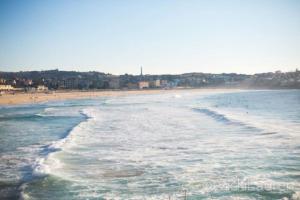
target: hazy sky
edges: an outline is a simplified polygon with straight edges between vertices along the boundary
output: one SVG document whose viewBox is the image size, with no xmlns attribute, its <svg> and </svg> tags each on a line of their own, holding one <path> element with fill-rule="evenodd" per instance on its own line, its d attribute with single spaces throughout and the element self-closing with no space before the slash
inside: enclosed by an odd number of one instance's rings
<svg viewBox="0 0 300 200">
<path fill-rule="evenodd" d="M 300 67 L 300 0 L 241 0 L 237 1 L 225 0 L 216 1 L 212 0 L 109 0 L 34 0 L 0 0 L 0 71 L 7 71 L 59 69 L 64 70 L 86 71 L 93 70 L 116 74 L 132 73 L 137 75 L 142 64 L 145 73 L 157 74 L 168 73 L 199 72 L 210 72 L 214 73 L 225 72 L 250 73 L 280 70 L 289 71 Z"/>
</svg>

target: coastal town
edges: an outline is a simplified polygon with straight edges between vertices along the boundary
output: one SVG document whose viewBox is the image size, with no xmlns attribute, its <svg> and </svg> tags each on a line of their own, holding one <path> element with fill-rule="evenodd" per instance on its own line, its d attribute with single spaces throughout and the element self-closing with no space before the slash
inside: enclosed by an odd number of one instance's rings
<svg viewBox="0 0 300 200">
<path fill-rule="evenodd" d="M 231 73 L 214 74 L 208 73 L 188 73 L 177 75 L 155 75 L 143 74 L 143 70 L 141 66 L 139 75 L 129 75 L 131 74 L 117 75 L 107 74 L 100 72 L 87 72 L 65 71 L 56 70 L 38 71 L 4 72 L 0 72 L 0 89 L 1 93 L 30 92 L 45 92 L 57 90 L 135 90 L 158 89 L 187 88 L 225 88 L 266 89 L 300 89 L 300 72 L 297 68 L 294 72 L 282 72 L 280 71 L 250 75 Z"/>
</svg>

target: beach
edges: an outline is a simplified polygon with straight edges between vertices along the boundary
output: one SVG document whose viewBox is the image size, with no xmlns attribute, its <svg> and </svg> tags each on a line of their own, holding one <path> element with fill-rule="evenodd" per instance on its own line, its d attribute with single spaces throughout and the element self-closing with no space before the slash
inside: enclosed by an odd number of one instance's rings
<svg viewBox="0 0 300 200">
<path fill-rule="evenodd" d="M 153 90 L 113 90 L 91 91 L 83 91 L 75 90 L 73 91 L 61 90 L 50 92 L 20 93 L 11 94 L 7 93 L 0 95 L 0 105 L 9 105 L 24 104 L 41 103 L 51 101 L 57 101 L 75 99 L 88 99 L 100 97 L 111 97 L 120 96 L 149 94 L 170 93 L 175 93 L 181 91 L 186 91 L 193 92 L 198 91 L 207 93 L 208 92 L 225 92 L 238 91 L 238 89 L 172 89 L 168 90 L 158 89 Z"/>
<path fill-rule="evenodd" d="M 86 99 L 98 97 L 111 96 L 121 96 L 133 94 L 153 94 L 157 93 L 166 92 L 166 90 L 145 90 L 125 91 L 121 91 L 117 90 L 119 91 L 59 91 L 43 93 L 43 92 L 37 93 L 39 92 L 33 93 L 28 93 L 2 94 L 2 96 L 0 96 L 0 105 L 4 105 L 25 104 L 40 103 L 50 101 L 64 100 L 73 99 Z"/>
</svg>

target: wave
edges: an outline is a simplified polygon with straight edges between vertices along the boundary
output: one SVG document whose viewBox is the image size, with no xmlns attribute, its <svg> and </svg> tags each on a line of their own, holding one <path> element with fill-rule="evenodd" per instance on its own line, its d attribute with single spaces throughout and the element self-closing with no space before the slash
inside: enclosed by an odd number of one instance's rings
<svg viewBox="0 0 300 200">
<path fill-rule="evenodd" d="M 218 121 L 227 122 L 225 123 L 233 122 L 230 120 L 226 117 L 225 116 L 225 115 L 217 113 L 216 111 L 211 110 L 207 108 L 194 108 L 194 110 L 198 111 L 207 115 L 210 116 Z"/>
<path fill-rule="evenodd" d="M 77 116 L 78 114 L 78 112 L 75 108 L 75 110 L 72 108 L 67 109 L 65 108 L 63 109 L 59 107 L 46 107 L 42 112 L 35 114 L 35 116 L 44 117 L 62 117 Z"/>
<path fill-rule="evenodd" d="M 51 159 L 50 153 L 46 158 L 40 158 L 36 160 L 36 162 L 32 165 L 33 171 L 33 175 L 38 176 L 44 176 L 50 173 L 50 171 L 54 169 L 59 167 L 60 165 L 60 164 L 59 160 L 55 159 Z M 47 162 L 51 161 L 51 166 L 47 165 L 46 162 L 47 160 Z"/>
<path fill-rule="evenodd" d="M 36 114 L 36 116 L 46 117 L 49 116 L 55 116 L 55 113 L 58 113 L 56 112 L 60 110 L 57 108 L 48 107 L 46 108 L 41 112 Z"/>
<path fill-rule="evenodd" d="M 241 126 L 245 128 L 258 131 L 263 131 L 259 128 L 254 126 L 252 126 L 244 122 L 233 119 L 229 117 L 224 114 L 222 114 L 214 110 L 207 108 L 192 108 L 196 111 L 204 114 L 211 117 L 217 121 L 228 124 L 229 125 L 234 125 Z"/>
<path fill-rule="evenodd" d="M 67 135 L 61 139 L 57 141 L 55 141 L 50 144 L 45 146 L 43 152 L 44 156 L 37 159 L 36 160 L 32 166 L 33 171 L 33 175 L 38 176 L 45 176 L 49 174 L 54 170 L 62 166 L 61 162 L 53 157 L 53 153 L 63 150 L 66 145 L 68 145 L 72 144 L 73 138 L 76 137 L 76 133 L 82 131 L 83 128 L 84 130 L 84 125 L 88 120 L 92 118 L 92 117 L 91 113 L 87 110 L 83 110 L 79 112 L 81 113 L 80 114 L 85 117 L 85 119 L 71 129 Z"/>
<path fill-rule="evenodd" d="M 260 116 L 255 116 L 251 115 L 246 112 L 245 113 L 241 113 L 234 111 L 228 111 L 219 109 L 217 110 L 213 108 L 209 107 L 203 108 L 192 108 L 196 111 L 204 114 L 211 117 L 217 121 L 230 125 L 242 126 L 247 129 L 254 131 L 259 135 L 267 137 L 271 137 L 275 136 L 279 138 L 285 137 L 286 138 L 295 138 L 295 137 L 299 138 L 300 129 L 299 125 L 276 119 L 263 118 Z"/>
</svg>

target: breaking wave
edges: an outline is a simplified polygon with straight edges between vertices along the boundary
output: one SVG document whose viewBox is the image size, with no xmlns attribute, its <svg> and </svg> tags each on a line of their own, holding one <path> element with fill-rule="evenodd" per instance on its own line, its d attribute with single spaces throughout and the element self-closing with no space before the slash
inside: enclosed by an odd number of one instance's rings
<svg viewBox="0 0 300 200">
<path fill-rule="evenodd" d="M 80 114 L 84 116 L 84 120 L 70 130 L 68 134 L 63 138 L 57 141 L 52 142 L 51 144 L 47 145 L 43 151 L 44 156 L 37 159 L 36 160 L 32 166 L 33 170 L 33 175 L 38 176 L 45 176 L 49 174 L 54 170 L 59 168 L 62 164 L 59 160 L 54 158 L 53 153 L 63 150 L 65 146 L 70 145 L 72 145 L 73 138 L 76 137 L 76 133 L 81 131 L 84 127 L 84 123 L 86 123 L 92 117 L 89 111 L 87 109 L 85 110 L 80 111 Z"/>
<path fill-rule="evenodd" d="M 218 112 L 208 108 L 194 108 L 195 111 L 199 112 L 211 117 L 217 121 L 228 124 L 229 125 L 233 125 L 242 126 L 246 128 L 254 130 L 261 131 L 261 129 L 254 126 L 252 126 L 244 122 L 240 121 L 230 118 L 224 114 L 222 114 Z"/>
<path fill-rule="evenodd" d="M 228 111 L 219 109 L 215 109 L 210 107 L 201 108 L 197 107 L 192 109 L 210 117 L 219 122 L 229 125 L 241 126 L 242 127 L 254 131 L 263 136 L 271 136 L 275 135 L 278 137 L 284 137 L 288 138 L 293 137 L 291 138 L 299 137 L 300 129 L 299 125 L 278 120 L 270 119 L 266 118 L 262 118 L 258 116 L 253 116 L 249 114 L 245 110 L 245 113 L 241 113 L 233 111 Z"/>
</svg>

